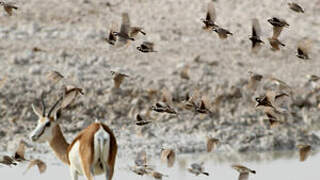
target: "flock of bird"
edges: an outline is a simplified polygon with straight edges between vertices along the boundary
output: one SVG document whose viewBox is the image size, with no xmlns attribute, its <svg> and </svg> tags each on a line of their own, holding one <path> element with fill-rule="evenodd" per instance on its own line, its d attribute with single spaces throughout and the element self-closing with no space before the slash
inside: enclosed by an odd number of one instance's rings
<svg viewBox="0 0 320 180">
<path fill-rule="evenodd" d="M 276 105 L 279 100 L 291 96 L 290 92 L 283 92 L 279 93 L 272 91 L 268 91 L 264 96 L 255 98 L 257 103 L 256 107 L 265 113 L 271 126 L 276 126 L 284 123 L 280 117 L 283 112 Z M 131 27 L 128 13 L 122 13 L 122 24 L 118 33 L 113 25 L 110 30 L 108 38 L 105 39 L 110 45 L 120 47 L 128 45 L 130 41 L 135 41 L 136 36 L 140 33 L 146 35 L 142 27 Z M 28 160 L 24 158 L 25 142 L 21 141 L 17 150 L 13 156 L 2 156 L 0 163 L 10 166 L 25 161 L 30 162 L 27 170 L 36 164 L 41 174 L 46 170 L 46 164 L 40 159 Z M 217 33 L 220 39 L 225 39 L 234 34 L 227 30 L 216 24 L 216 11 L 214 6 L 214 2 L 209 2 L 205 19 L 201 19 L 204 25 L 203 29 L 207 31 L 213 31 Z M 141 151 L 137 156 L 134 167 L 130 167 L 131 171 L 139 175 L 149 174 L 157 179 L 167 176 L 155 170 L 147 161 L 147 155 L 145 151 Z M 196 91 L 192 96 L 187 96 L 184 101 L 184 108 L 196 113 L 206 114 L 210 114 L 214 113 L 209 106 L 205 97 L 200 97 Z M 272 50 L 276 51 L 280 50 L 280 46 L 286 46 L 278 39 L 283 29 L 289 27 L 289 24 L 283 19 L 277 17 L 273 17 L 267 20 L 273 27 L 273 33 L 272 37 L 268 39 Z M 179 114 L 173 106 L 172 97 L 168 91 L 163 91 L 163 95 L 162 100 L 154 104 L 151 108 L 154 111 L 160 113 Z M 61 108 L 65 109 L 77 99 L 79 95 L 84 95 L 83 89 L 73 86 L 63 86 L 62 101 Z M 252 51 L 256 53 L 264 42 L 261 39 L 261 30 L 259 20 L 255 18 L 252 21 L 252 36 L 249 38 L 252 43 Z M 308 39 L 304 39 L 298 43 L 296 57 L 303 59 L 309 59 L 309 53 L 312 42 Z M 176 157 L 175 149 L 166 148 L 161 150 L 161 161 L 166 162 L 168 167 L 173 167 Z M 250 172 L 255 175 L 256 171 L 239 164 L 235 164 L 231 167 L 240 173 L 239 180 L 247 180 Z M 115 89 L 119 89 L 125 78 L 129 77 L 126 73 L 111 71 Z M 202 174 L 208 176 L 210 174 L 204 170 L 203 163 L 192 163 L 188 169 L 189 172 L 198 175 Z M 145 41 L 136 49 L 144 53 L 157 52 L 154 48 L 154 43 Z M 311 151 L 311 146 L 302 144 L 298 146 L 300 153 L 300 160 L 305 161 Z M 13 4 L 2 1 L 0 1 L 0 5 L 4 8 L 5 12 L 10 16 L 13 14 L 13 10 L 18 10 L 18 7 Z M 214 150 L 220 142 L 217 138 L 207 137 L 207 151 L 210 152 Z M 54 83 L 61 81 L 65 77 L 57 71 L 53 71 L 48 74 L 48 79 Z M 135 124 L 138 126 L 143 126 L 153 122 L 150 120 L 146 120 L 139 114 L 137 114 Z M 263 76 L 251 72 L 251 86 L 255 90 L 255 83 L 260 82 Z M 304 9 L 299 5 L 293 2 L 288 4 L 289 8 L 298 13 L 304 13 Z M 283 81 L 276 80 L 278 84 L 286 88 L 287 86 Z M 188 78 L 185 72 L 180 75 Z"/>
</svg>

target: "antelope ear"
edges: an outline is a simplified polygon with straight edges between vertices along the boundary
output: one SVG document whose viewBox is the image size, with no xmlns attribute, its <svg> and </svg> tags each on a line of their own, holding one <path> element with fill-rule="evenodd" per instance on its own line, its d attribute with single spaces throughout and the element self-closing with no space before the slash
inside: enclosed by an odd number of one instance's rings
<svg viewBox="0 0 320 180">
<path fill-rule="evenodd" d="M 32 108 L 34 112 L 38 117 L 42 117 L 42 112 L 39 107 L 35 106 L 36 105 L 32 104 Z"/>
</svg>

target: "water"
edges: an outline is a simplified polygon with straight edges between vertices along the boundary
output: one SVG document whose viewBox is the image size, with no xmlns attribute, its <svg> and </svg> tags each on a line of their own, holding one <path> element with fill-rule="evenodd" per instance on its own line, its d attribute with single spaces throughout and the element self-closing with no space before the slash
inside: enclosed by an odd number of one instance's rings
<svg viewBox="0 0 320 180">
<path fill-rule="evenodd" d="M 234 163 L 241 163 L 257 171 L 257 174 L 250 174 L 249 179 L 264 180 L 320 180 L 320 174 L 319 166 L 320 162 L 320 154 L 313 155 L 304 162 L 299 162 L 297 152 L 283 152 L 281 153 L 271 153 L 260 155 L 262 154 L 252 154 L 245 156 L 222 158 L 222 154 L 198 155 L 183 155 L 179 156 L 173 168 L 168 169 L 158 161 L 152 161 L 158 171 L 170 176 L 162 178 L 165 179 L 179 180 L 180 179 L 191 180 L 195 179 L 200 180 L 210 180 L 214 179 L 225 180 L 236 180 L 238 177 L 238 173 L 229 166 Z M 66 179 L 70 179 L 69 174 L 69 169 L 65 166 L 61 164 L 52 164 L 48 166 L 47 170 L 44 174 L 40 175 L 36 167 L 32 168 L 23 176 L 26 166 L 22 164 L 16 167 L 1 167 L 0 169 L 1 179 L 21 179 L 40 180 L 44 179 L 49 180 Z M 118 159 L 115 173 L 114 180 L 136 180 L 153 179 L 148 176 L 138 176 L 128 170 L 129 165 L 131 161 L 129 163 L 123 159 Z M 191 163 L 205 161 L 205 170 L 210 173 L 210 177 L 202 176 L 195 177 L 186 170 Z M 105 178 L 102 176 L 97 176 L 95 180 L 101 180 Z M 85 179 L 83 176 L 78 179 Z"/>
</svg>

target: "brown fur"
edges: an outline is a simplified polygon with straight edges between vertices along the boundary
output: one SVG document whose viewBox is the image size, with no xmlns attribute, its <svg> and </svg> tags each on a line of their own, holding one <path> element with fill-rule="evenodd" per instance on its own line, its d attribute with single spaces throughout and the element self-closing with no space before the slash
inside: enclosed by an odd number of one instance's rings
<svg viewBox="0 0 320 180">
<path fill-rule="evenodd" d="M 108 173 L 109 179 L 110 180 L 111 180 L 113 175 L 114 170 L 114 166 L 117 152 L 117 145 L 115 137 L 113 133 L 108 127 L 108 126 L 102 123 L 93 123 L 86 128 L 82 130 L 72 142 L 68 148 L 67 151 L 67 155 L 68 155 L 73 146 L 78 140 L 81 142 L 79 147 L 80 155 L 83 166 L 84 173 L 89 180 L 91 180 L 92 176 L 90 172 L 90 167 L 92 166 L 93 160 L 94 148 L 93 150 L 94 144 L 94 137 L 95 133 L 99 130 L 101 124 L 105 131 L 107 131 L 110 135 L 110 147 L 108 163 L 109 175 Z M 84 137 L 83 134 L 87 134 Z M 70 165 L 69 157 L 68 161 Z M 91 147 L 92 148 L 87 148 L 87 147 Z"/>
<path fill-rule="evenodd" d="M 69 145 L 66 141 L 61 131 L 61 129 L 59 125 L 56 125 L 53 130 L 54 130 L 53 135 L 54 133 L 54 136 L 52 140 L 49 143 L 51 147 L 54 151 L 57 157 L 64 163 L 69 165 L 70 163 L 68 157 L 67 148 L 68 150 Z"/>
</svg>

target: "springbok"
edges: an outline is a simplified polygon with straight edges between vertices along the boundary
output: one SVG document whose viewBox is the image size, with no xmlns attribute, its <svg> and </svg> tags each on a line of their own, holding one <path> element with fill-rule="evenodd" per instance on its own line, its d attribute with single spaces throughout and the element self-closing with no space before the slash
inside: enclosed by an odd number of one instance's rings
<svg viewBox="0 0 320 180">
<path fill-rule="evenodd" d="M 96 121 L 80 132 L 72 142 L 70 145 L 65 138 L 58 123 L 58 110 L 59 112 L 61 102 L 64 98 L 60 98 L 50 109 L 47 115 L 43 96 L 41 97 L 42 111 L 39 107 L 32 105 L 33 111 L 39 117 L 37 126 L 31 134 L 30 139 L 34 142 L 40 142 L 38 143 L 48 142 L 55 154 L 61 161 L 69 166 L 72 180 L 77 180 L 79 175 L 85 175 L 88 180 L 93 180 L 95 175 L 105 174 L 106 180 L 112 180 L 117 150 L 117 143 L 114 135 L 112 131 L 108 126 L 101 122 Z"/>
</svg>

